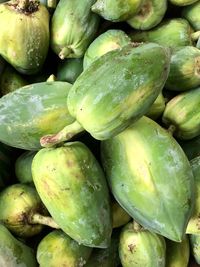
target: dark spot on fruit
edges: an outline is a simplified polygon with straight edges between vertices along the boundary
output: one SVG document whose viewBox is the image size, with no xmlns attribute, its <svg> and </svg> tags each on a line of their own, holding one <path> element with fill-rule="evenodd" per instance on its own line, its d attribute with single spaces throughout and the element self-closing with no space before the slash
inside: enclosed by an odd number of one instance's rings
<svg viewBox="0 0 200 267">
<path fill-rule="evenodd" d="M 135 250 L 135 245 L 133 244 L 129 244 L 128 246 L 128 250 L 133 254 L 134 248 Z"/>
</svg>

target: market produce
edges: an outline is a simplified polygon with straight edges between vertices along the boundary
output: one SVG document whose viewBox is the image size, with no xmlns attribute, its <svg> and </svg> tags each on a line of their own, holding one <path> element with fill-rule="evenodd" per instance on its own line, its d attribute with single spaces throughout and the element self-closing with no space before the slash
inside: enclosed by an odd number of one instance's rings
<svg viewBox="0 0 200 267">
<path fill-rule="evenodd" d="M 81 73 L 82 73 L 83 69 L 83 59 L 81 58 L 73 58 L 71 59 L 67 59 L 62 61 L 58 66 L 57 73 L 56 78 L 57 76 L 57 80 L 61 81 L 65 81 L 71 83 L 72 85 Z"/>
<path fill-rule="evenodd" d="M 200 264 L 200 235 L 190 235 L 190 241 L 191 249 L 191 253 L 194 257 L 196 262 L 199 264 Z"/>
<path fill-rule="evenodd" d="M 166 239 L 166 266 L 164 267 L 187 267 L 189 262 L 190 252 L 189 238 L 186 234 L 182 242 L 180 243 L 176 242 Z"/>
<path fill-rule="evenodd" d="M 126 225 L 122 230 L 120 235 L 119 250 L 119 254 L 121 261 L 123 267 L 140 267 L 144 266 L 149 267 L 165 267 L 165 263 L 166 257 L 165 255 L 166 251 L 166 247 L 165 240 L 163 237 L 149 231 L 145 229 L 135 222 L 133 222 Z"/>
<path fill-rule="evenodd" d="M 31 184 L 33 184 L 33 180 L 31 168 L 33 159 L 37 152 L 35 151 L 26 151 L 18 157 L 15 163 L 15 174 L 17 178 L 20 183 Z"/>
<path fill-rule="evenodd" d="M 123 31 L 119 30 L 108 30 L 97 37 L 90 45 L 86 51 L 84 55 L 83 66 L 85 70 L 90 64 L 103 55 L 112 50 L 121 48 L 123 46 L 127 45 L 131 42 L 129 37 Z"/>
<path fill-rule="evenodd" d="M 132 28 L 139 30 L 148 30 L 158 25 L 162 20 L 164 16 L 167 9 L 167 0 L 144 0 L 142 5 L 138 13 L 131 17 L 127 22 Z"/>
<path fill-rule="evenodd" d="M 26 80 L 13 68 L 9 65 L 7 65 L 4 69 L 4 70 L 1 76 L 0 77 L 0 91 L 1 95 L 4 95 L 11 92 L 28 84 Z"/>
<path fill-rule="evenodd" d="M 67 0 L 60 0 L 53 15 L 51 22 L 51 46 L 54 52 L 59 55 L 60 59 L 69 58 L 79 58 L 83 56 L 87 48 L 91 42 L 93 40 L 98 29 L 99 22 L 99 18 L 96 14 L 91 12 L 91 7 L 95 0 Z"/>
<path fill-rule="evenodd" d="M 166 127 L 170 127 L 173 134 L 177 137 L 184 140 L 189 140 L 200 135 L 200 87 L 187 91 L 177 95 L 168 102 L 164 111 L 162 118 L 163 123 Z"/>
<path fill-rule="evenodd" d="M 188 21 L 182 18 L 174 18 L 172 19 L 168 19 L 164 20 L 156 27 L 150 30 L 146 31 L 131 31 L 129 35 L 132 41 L 137 42 L 154 42 L 164 46 L 167 46 L 175 50 L 178 46 L 179 47 L 189 46 L 193 44 L 193 37 L 196 41 L 196 36 L 193 36 L 193 32 L 192 28 L 188 22 Z"/>
<path fill-rule="evenodd" d="M 46 58 L 49 46 L 49 14 L 45 6 L 41 5 L 38 1 L 34 0 L 27 1 L 21 0 L 14 0 L 1 4 L 0 5 L 0 23 L 1 27 L 0 36 L 0 55 L 15 68 L 21 73 L 28 74 L 33 74 L 39 72 Z"/>
<path fill-rule="evenodd" d="M 199 49 L 192 46 L 184 46 L 186 47 L 177 48 L 177 50 L 172 53 L 170 65 L 170 71 L 165 86 L 166 89 L 171 90 L 180 91 L 184 91 L 196 88 L 196 87 L 200 86 L 200 51 Z"/>
<path fill-rule="evenodd" d="M 156 99 L 146 114 L 145 114 L 146 116 L 155 120 L 164 112 L 165 108 L 165 99 L 162 93 L 163 92 L 161 92 Z"/>
<path fill-rule="evenodd" d="M 36 267 L 38 266 L 36 260 L 33 250 L 22 242 L 21 242 L 14 237 L 9 231 L 6 227 L 1 224 L 0 225 L 0 266 L 11 267 Z"/>
<path fill-rule="evenodd" d="M 44 82 L 40 83 L 36 83 L 28 85 L 4 96 L 0 100 L 0 141 L 14 147 L 30 150 L 37 150 L 41 148 L 40 143 L 40 138 L 47 133 L 55 133 L 63 128 L 67 124 L 71 124 L 74 120 L 68 111 L 66 104 L 66 98 L 71 87 L 71 84 L 64 82 Z"/>
<path fill-rule="evenodd" d="M 58 148 L 45 148 L 40 150 L 33 159 L 32 168 L 33 180 L 38 193 L 42 201 L 55 221 L 64 232 L 79 243 L 91 247 L 96 247 L 105 248 L 109 245 L 112 228 L 110 205 L 107 184 L 102 169 L 89 149 L 82 142 L 69 142 Z"/>
<path fill-rule="evenodd" d="M 193 174 L 188 160 L 184 153 L 174 138 L 164 129 L 152 120 L 146 117 L 142 117 L 141 119 L 119 134 L 114 137 L 102 142 L 102 162 L 110 188 L 115 198 L 120 204 L 129 214 L 134 219 L 144 227 L 149 230 L 164 236 L 173 241 L 180 242 L 185 234 L 186 229 L 194 204 L 194 187 Z"/>
<path fill-rule="evenodd" d="M 115 199 L 112 199 L 111 204 L 112 216 L 112 220 L 113 228 L 117 228 L 122 226 L 128 223 L 131 219 L 130 215 L 117 203 Z"/>
<path fill-rule="evenodd" d="M 199 156 L 200 156 L 200 135 L 192 139 L 188 140 L 179 140 L 179 143 L 187 156 L 189 160 L 191 160 L 196 157 Z"/>
<path fill-rule="evenodd" d="M 114 50 L 107 53 L 92 63 L 79 77 L 73 85 L 67 97 L 67 104 L 70 114 L 77 119 L 72 125 L 69 125 L 55 135 L 48 135 L 41 138 L 41 146 L 48 147 L 69 139 L 74 135 L 84 130 L 88 131 L 95 139 L 102 140 L 107 139 L 121 132 L 133 122 L 138 120 L 141 116 L 145 114 L 153 103 L 163 88 L 169 72 L 169 66 L 170 56 L 168 48 L 152 43 L 145 44 L 131 44 L 124 46 L 120 49 Z"/>
<path fill-rule="evenodd" d="M 198 0 L 169 0 L 172 4 L 180 6 L 184 6 L 192 4 L 198 2 Z"/>
<path fill-rule="evenodd" d="M 103 17 L 104 19 L 109 20 L 115 22 L 124 21 L 128 19 L 140 11 L 142 4 L 145 0 L 129 0 L 125 1 L 117 0 L 96 0 L 96 2 L 92 5 L 91 10 L 96 13 Z"/>
<path fill-rule="evenodd" d="M 32 187 L 24 184 L 14 184 L 10 186 L 8 186 L 0 192 L 0 223 L 3 223 L 10 231 L 18 236 L 23 237 L 28 237 L 33 236 L 41 232 L 43 225 L 48 225 L 54 228 L 59 228 L 54 222 L 51 217 L 47 217 L 48 213 L 46 209 L 40 199 L 38 195 L 36 190 Z"/>
<path fill-rule="evenodd" d="M 61 266 L 74 267 L 84 267 L 93 249 L 79 244 L 64 233 L 60 230 L 54 230 L 44 237 L 40 242 L 37 248 L 37 260 L 41 267 L 57 267 Z"/>
<path fill-rule="evenodd" d="M 190 5 L 187 6 L 183 8 L 182 12 L 182 16 L 189 21 L 189 22 L 196 31 L 199 31 L 200 29 L 200 15 L 199 17 L 200 11 L 200 1 L 195 1 L 194 4 Z"/>
</svg>

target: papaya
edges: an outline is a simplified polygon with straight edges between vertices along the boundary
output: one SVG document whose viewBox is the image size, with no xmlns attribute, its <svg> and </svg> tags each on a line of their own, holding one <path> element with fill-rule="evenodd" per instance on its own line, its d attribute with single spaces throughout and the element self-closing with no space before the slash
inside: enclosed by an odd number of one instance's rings
<svg viewBox="0 0 200 267">
<path fill-rule="evenodd" d="M 200 12 L 200 3 L 199 1 L 195 1 L 193 4 L 186 6 L 182 9 L 182 17 L 183 17 L 189 21 L 189 22 L 196 31 L 199 31 L 200 29 L 200 20 L 199 16 Z"/>
<path fill-rule="evenodd" d="M 185 6 L 190 5 L 194 3 L 198 2 L 198 0 L 168 0 L 174 5 L 181 6 Z"/>
<path fill-rule="evenodd" d="M 12 67 L 9 65 L 7 65 L 4 70 L 0 78 L 0 90 L 2 95 L 4 95 L 13 91 L 28 84 L 26 80 Z"/>
<path fill-rule="evenodd" d="M 34 157 L 37 152 L 35 151 L 27 151 L 23 153 L 17 158 L 17 159 L 15 163 L 15 174 L 19 182 L 22 183 L 33 185 L 33 181 L 31 169 L 32 162 Z"/>
<path fill-rule="evenodd" d="M 113 198 L 111 202 L 112 218 L 113 228 L 117 228 L 122 226 L 128 223 L 131 219 L 131 218 L 127 212 L 126 212 Z"/>
<path fill-rule="evenodd" d="M 64 266 L 71 267 L 83 267 L 87 261 L 91 253 L 92 248 L 84 246 L 79 244 L 68 236 L 61 230 L 54 230 L 48 234 L 44 237 L 42 239 L 39 243 L 37 249 L 37 260 L 40 266 L 41 267 L 47 267 L 45 266 L 52 267 Z"/>
<path fill-rule="evenodd" d="M 190 241 L 191 253 L 195 260 L 197 264 L 200 264 L 200 235 L 189 235 Z"/>
<path fill-rule="evenodd" d="M 113 231 L 111 238 L 111 242 L 108 248 L 102 249 L 98 248 L 94 248 L 90 257 L 85 266 L 86 267 L 117 267 L 120 265 L 119 252 L 118 254 L 119 236 L 119 231 Z"/>
<path fill-rule="evenodd" d="M 108 190 L 104 174 L 98 162 L 88 148 L 82 142 L 69 142 L 60 147 L 54 148 L 45 148 L 38 151 L 33 160 L 32 165 L 32 170 L 33 180 L 38 193 L 42 201 L 55 221 L 64 232 L 77 242 L 85 246 L 105 248 L 109 245 L 112 228 L 110 205 Z"/>
<path fill-rule="evenodd" d="M 193 160 L 192 159 L 198 156 L 200 156 L 200 135 L 190 140 L 178 140 L 179 143 L 187 156 L 189 160 Z"/>
<path fill-rule="evenodd" d="M 200 51 L 198 48 L 191 46 L 187 46 L 179 48 L 178 48 L 172 53 L 170 65 L 170 70 L 165 86 L 166 89 L 171 90 L 180 91 L 184 91 L 192 89 L 197 87 L 200 86 Z"/>
<path fill-rule="evenodd" d="M 81 73 L 82 73 L 83 69 L 83 58 L 75 58 L 71 59 L 67 59 L 60 62 L 59 62 L 57 71 L 57 75 L 56 75 L 58 80 L 61 81 L 65 81 L 71 83 L 72 85 Z"/>
<path fill-rule="evenodd" d="M 96 2 L 92 5 L 91 9 L 93 12 L 98 14 L 104 18 L 104 19 L 109 20 L 115 22 L 124 21 L 128 19 L 135 14 L 138 13 L 144 0 L 129 0 L 125 1 L 119 0 L 96 0 Z"/>
<path fill-rule="evenodd" d="M 185 235 L 185 236 L 181 243 L 172 241 L 167 239 L 165 240 L 166 242 L 166 266 L 164 267 L 188 267 L 189 260 L 190 254 L 190 248 L 188 235 Z"/>
<path fill-rule="evenodd" d="M 28 85 L 4 96 L 0 100 L 0 141 L 14 147 L 30 150 L 37 150 L 41 148 L 39 140 L 42 136 L 50 132 L 55 133 L 63 128 L 66 124 L 70 124 L 75 120 L 69 114 L 66 104 L 66 98 L 70 88 L 71 88 L 71 84 L 64 82 L 43 82 Z"/>
<path fill-rule="evenodd" d="M 118 29 L 114 30 L 111 29 L 99 35 L 90 45 L 86 51 L 84 57 L 83 64 L 83 68 L 85 69 L 94 61 L 103 55 L 112 50 L 121 48 L 121 47 L 130 43 L 131 42 L 129 37 L 128 37 L 124 31 Z"/>
<path fill-rule="evenodd" d="M 130 31 L 129 35 L 132 41 L 135 42 L 153 42 L 157 43 L 161 45 L 170 47 L 171 49 L 175 49 L 178 47 L 189 46 L 193 44 L 192 36 L 193 30 L 188 21 L 184 19 L 180 18 L 172 18 L 170 19 L 166 19 L 164 20 L 158 25 L 154 28 L 149 30 L 143 31 Z"/>
<path fill-rule="evenodd" d="M 71 88 L 67 98 L 67 104 L 70 114 L 77 119 L 73 124 L 67 126 L 57 134 L 44 136 L 40 141 L 42 146 L 47 147 L 68 139 L 80 132 L 84 129 L 92 135 L 96 140 L 103 140 L 115 135 L 122 131 L 133 122 L 138 120 L 142 115 L 146 113 L 157 97 L 163 88 L 169 72 L 169 66 L 170 58 L 169 49 L 153 43 L 145 44 L 129 44 L 118 49 L 108 52 L 92 63 L 78 78 Z"/>
<path fill-rule="evenodd" d="M 42 203 L 36 191 L 33 187 L 23 184 L 15 184 L 8 186 L 0 192 L 0 222 L 4 224 L 11 232 L 20 237 L 30 237 L 35 235 L 41 232 L 43 225 L 47 225 L 51 226 L 55 228 L 59 228 L 54 222 L 51 217 L 48 217 L 48 213 L 46 209 Z"/>
<path fill-rule="evenodd" d="M 38 266 L 34 252 L 31 248 L 15 238 L 4 225 L 0 224 L 0 241 L 1 239 L 0 246 L 0 266 L 7 267 L 22 267 L 20 266 L 27 267 L 36 267 Z"/>
<path fill-rule="evenodd" d="M 156 99 L 146 114 L 146 116 L 154 120 L 155 120 L 159 117 L 160 117 L 163 112 L 164 112 L 165 106 L 165 99 L 162 93 L 163 92 L 161 92 Z"/>
<path fill-rule="evenodd" d="M 199 135 L 200 135 L 200 87 L 193 89 L 179 94 L 169 101 L 167 104 L 162 117 L 162 120 L 165 126 L 172 128 L 172 132 L 177 138 L 185 140 L 189 140 Z"/>
<path fill-rule="evenodd" d="M 83 56 L 88 46 L 94 38 L 96 33 L 98 29 L 99 21 L 99 17 L 91 11 L 91 7 L 96 0 L 82 0 L 81 2 L 78 0 L 60 0 L 53 14 L 51 22 L 51 46 L 53 50 L 61 59 L 68 58 L 79 58 Z"/>
<path fill-rule="evenodd" d="M 173 241 L 180 242 L 184 236 L 189 219 L 191 215 L 194 204 L 194 178 L 190 164 L 185 154 L 177 142 L 170 133 L 150 118 L 144 116 L 115 137 L 102 141 L 101 147 L 102 163 L 110 188 L 115 198 L 131 217 L 148 230 L 164 236 Z"/>
<path fill-rule="evenodd" d="M 60 0 L 40 0 L 40 3 L 51 9 L 53 9 L 51 8 L 55 9 L 57 5 L 57 2 Z"/>
<path fill-rule="evenodd" d="M 188 223 L 187 228 L 186 230 L 187 234 L 200 234 L 200 223 L 199 219 L 200 209 L 200 171 L 200 156 L 198 156 L 191 160 L 190 162 L 192 169 L 194 177 L 195 183 L 195 203 L 194 208 L 190 219 Z"/>
<path fill-rule="evenodd" d="M 163 237 L 149 231 L 145 229 L 135 222 L 131 222 L 124 226 L 120 234 L 119 249 L 119 254 L 123 267 L 143 267 L 141 266 L 150 267 L 165 267 L 165 263 L 166 245 L 165 240 Z"/>
<path fill-rule="evenodd" d="M 131 17 L 127 22 L 132 28 L 139 30 L 148 30 L 158 25 L 162 20 L 166 12 L 167 8 L 167 0 L 145 0 L 142 5 L 138 13 Z"/>
<path fill-rule="evenodd" d="M 34 0 L 11 0 L 13 1 L 6 2 L 0 5 L 0 23 L 1 27 L 0 36 L 0 55 L 18 71 L 18 72 L 26 74 L 33 74 L 39 72 L 43 65 L 46 58 L 49 46 L 49 13 L 45 6 L 41 5 L 38 1 Z"/>
</svg>

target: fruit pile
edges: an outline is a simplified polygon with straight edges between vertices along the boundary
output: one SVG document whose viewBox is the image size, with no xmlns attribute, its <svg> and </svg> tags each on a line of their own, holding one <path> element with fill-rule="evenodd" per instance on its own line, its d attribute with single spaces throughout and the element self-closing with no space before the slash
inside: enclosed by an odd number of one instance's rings
<svg viewBox="0 0 200 267">
<path fill-rule="evenodd" d="M 47 267 L 188 267 L 200 262 L 200 0 L 194 0 L 35 0 L 0 0 L 0 205 L 0 267 L 36 266 Z"/>
</svg>

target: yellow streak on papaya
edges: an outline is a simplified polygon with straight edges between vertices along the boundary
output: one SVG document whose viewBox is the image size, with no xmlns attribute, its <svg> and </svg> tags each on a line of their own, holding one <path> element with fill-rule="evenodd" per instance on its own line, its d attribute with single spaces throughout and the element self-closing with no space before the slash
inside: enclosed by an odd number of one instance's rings
<svg viewBox="0 0 200 267">
<path fill-rule="evenodd" d="M 121 47 L 119 44 L 114 41 L 109 41 L 111 42 L 104 43 L 101 47 L 100 51 L 98 52 L 100 52 L 100 56 L 108 52 L 113 50 L 118 49 Z"/>
</svg>

